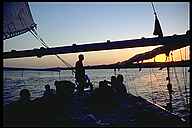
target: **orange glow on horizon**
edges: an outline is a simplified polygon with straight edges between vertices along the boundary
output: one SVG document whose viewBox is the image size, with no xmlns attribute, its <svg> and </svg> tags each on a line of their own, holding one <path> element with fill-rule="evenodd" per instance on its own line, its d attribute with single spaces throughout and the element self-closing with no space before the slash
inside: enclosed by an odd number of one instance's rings
<svg viewBox="0 0 192 128">
<path fill-rule="evenodd" d="M 190 60 L 190 56 L 189 58 L 190 54 L 190 47 L 188 46 L 186 47 L 172 51 L 173 52 L 169 52 L 172 53 L 173 55 L 173 61 L 179 61 L 186 60 Z M 160 54 L 156 56 L 155 59 L 156 62 L 165 62 L 166 58 L 166 55 L 164 54 Z M 154 58 L 151 59 L 147 60 L 143 61 L 145 62 L 154 62 Z M 170 53 L 170 55 L 169 60 L 172 61 L 172 58 Z"/>
<path fill-rule="evenodd" d="M 83 53 L 85 57 L 84 64 L 86 66 L 91 65 L 89 66 L 94 65 L 111 64 L 124 61 L 138 54 L 146 52 L 155 48 L 157 48 L 153 46 L 151 47 L 147 47 L 128 49 L 107 50 L 101 51 L 87 52 Z M 66 67 L 66 65 L 65 65 L 53 55 L 49 55 L 51 56 L 44 56 L 40 58 L 32 57 L 27 58 L 23 58 L 7 59 L 3 60 L 4 67 L 19 67 L 23 68 L 36 67 L 42 68 L 55 67 Z M 175 61 L 188 60 L 190 59 L 189 56 L 190 51 L 189 50 L 190 46 L 173 51 L 173 60 Z M 74 66 L 76 61 L 78 60 L 78 55 L 82 53 L 70 53 L 72 54 L 61 54 L 60 57 L 62 58 L 71 65 Z M 158 62 L 165 62 L 166 58 L 165 54 L 160 54 L 155 57 L 155 61 Z M 154 58 L 148 60 L 144 60 L 144 62 L 154 62 Z M 170 61 L 172 60 L 170 56 Z"/>
</svg>

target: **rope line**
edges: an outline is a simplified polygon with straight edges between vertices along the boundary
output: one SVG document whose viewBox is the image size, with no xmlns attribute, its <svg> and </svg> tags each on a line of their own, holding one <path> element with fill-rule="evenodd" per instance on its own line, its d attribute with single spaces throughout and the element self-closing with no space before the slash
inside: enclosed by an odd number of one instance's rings
<svg viewBox="0 0 192 128">
<path fill-rule="evenodd" d="M 136 96 L 138 96 L 138 91 L 137 93 L 136 85 L 132 78 L 130 77 L 128 76 L 130 75 L 127 75 L 128 81 L 132 82 L 133 85 L 135 90 Z M 131 89 L 130 88 L 130 90 L 131 90 Z"/>
<path fill-rule="evenodd" d="M 185 89 L 186 103 L 188 106 L 188 97 L 187 84 L 187 71 L 186 67 L 183 67 L 183 76 Z M 185 60 L 187 60 L 187 57 L 186 59 L 187 54 L 186 47 L 185 48 Z"/>
<path fill-rule="evenodd" d="M 151 72 L 151 68 L 149 71 L 150 75 L 149 76 L 151 88 L 151 96 L 153 103 L 156 103 L 153 93 L 153 89 L 154 91 L 152 84 Z"/>
<path fill-rule="evenodd" d="M 181 99 L 182 97 L 184 107 L 186 107 L 185 99 L 182 93 L 181 86 L 180 88 L 180 83 L 178 79 L 176 69 L 174 65 L 173 64 L 173 69 L 174 73 L 177 83 L 178 88 L 180 95 Z M 171 54 L 172 62 L 174 62 L 173 58 L 173 54 Z"/>
<path fill-rule="evenodd" d="M 26 85 L 24 78 L 24 70 L 22 70 L 22 80 L 25 86 L 25 83 Z"/>
<path fill-rule="evenodd" d="M 151 2 L 152 6 L 155 16 L 157 16 L 157 14 L 155 8 L 153 4 L 153 2 Z"/>
<path fill-rule="evenodd" d="M 183 60 L 182 56 L 181 49 L 179 50 L 180 52 L 180 56 L 181 62 Z"/>
<path fill-rule="evenodd" d="M 30 31 L 34 36 L 37 40 L 39 40 L 41 44 L 47 48 L 49 48 L 49 47 L 46 43 L 38 34 L 35 30 L 36 29 L 32 29 L 32 31 Z M 73 66 L 61 58 L 59 55 L 55 54 L 56 57 L 61 61 L 63 61 L 61 62 L 67 66 L 67 67 L 71 67 L 72 68 Z M 76 72 L 72 69 L 72 73 L 74 73 Z"/>
<path fill-rule="evenodd" d="M 59 60 L 60 59 L 66 66 L 70 67 L 74 67 L 72 65 L 62 59 L 59 55 L 55 54 Z M 38 35 L 41 42 L 43 42 L 44 46 L 46 46 L 48 49 L 49 47 L 43 39 L 39 36 L 35 30 L 36 29 L 33 29 L 37 35 Z"/>
<path fill-rule="evenodd" d="M 159 85 L 160 89 L 163 94 L 165 98 L 165 102 L 169 101 L 168 100 L 168 99 L 165 93 L 160 85 L 159 83 Z M 157 81 L 159 82 L 155 73 L 152 68 L 152 73 L 153 73 Z"/>
</svg>

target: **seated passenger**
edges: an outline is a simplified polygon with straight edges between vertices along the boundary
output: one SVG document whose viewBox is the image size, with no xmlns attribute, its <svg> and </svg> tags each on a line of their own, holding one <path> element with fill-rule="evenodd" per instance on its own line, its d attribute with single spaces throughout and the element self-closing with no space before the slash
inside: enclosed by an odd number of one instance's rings
<svg viewBox="0 0 192 128">
<path fill-rule="evenodd" d="M 50 85 L 46 84 L 48 85 L 45 85 L 45 90 L 43 95 L 46 96 L 44 97 L 50 96 L 54 94 L 54 90 L 52 89 L 50 89 Z"/>
<path fill-rule="evenodd" d="M 22 89 L 20 92 L 20 97 L 18 101 L 17 102 L 26 104 L 31 103 L 31 95 L 28 89 Z"/>
<path fill-rule="evenodd" d="M 114 94 L 115 93 L 116 95 L 117 91 L 117 78 L 115 76 L 111 76 L 111 86 Z"/>
<path fill-rule="evenodd" d="M 100 81 L 99 84 L 99 88 L 96 88 L 93 92 L 92 96 L 90 97 L 88 103 L 89 101 L 89 107 L 91 111 L 96 112 L 109 112 L 116 106 L 116 102 L 113 98 L 112 88 L 106 84 L 108 83 L 104 81 Z"/>
<path fill-rule="evenodd" d="M 109 101 L 108 97 L 109 97 L 108 93 L 109 89 L 107 84 L 103 81 L 100 81 L 99 84 L 99 88 L 97 88 L 93 91 L 92 100 L 94 103 L 105 104 L 108 99 Z"/>
<path fill-rule="evenodd" d="M 55 81 L 54 86 L 55 84 L 56 90 L 56 94 L 54 94 L 51 96 L 46 97 L 44 96 L 36 101 L 36 110 L 40 113 L 38 118 L 39 118 L 44 122 L 51 122 L 49 123 L 56 121 L 58 117 L 66 117 L 61 119 L 68 119 L 68 116 L 70 112 L 72 99 L 73 93 L 75 88 L 75 84 L 70 81 L 62 80 L 64 81 Z"/>
<path fill-rule="evenodd" d="M 104 81 L 99 81 L 99 89 L 105 89 L 103 88 L 107 87 Z"/>
<path fill-rule="evenodd" d="M 56 95 L 60 97 L 64 97 L 62 98 L 67 97 L 69 98 L 70 96 L 71 98 L 74 93 L 75 88 L 75 84 L 70 81 L 64 80 L 62 81 L 55 81 L 56 91 Z"/>
<path fill-rule="evenodd" d="M 123 79 L 124 81 L 123 75 L 119 74 L 117 77 L 117 93 L 121 96 L 126 96 L 127 94 L 126 86 L 123 84 Z"/>
<path fill-rule="evenodd" d="M 20 92 L 20 96 L 19 100 L 12 103 L 7 106 L 6 105 L 6 109 L 5 120 L 8 121 L 24 121 L 33 119 L 33 113 L 32 108 L 33 108 L 31 99 L 31 95 L 28 89 L 22 89 Z"/>
<path fill-rule="evenodd" d="M 117 80 L 116 76 L 111 76 L 111 81 L 108 81 L 104 80 L 104 82 L 107 82 L 105 83 L 110 84 L 114 95 L 115 93 L 116 95 L 118 88 L 117 90 L 118 86 Z"/>
</svg>

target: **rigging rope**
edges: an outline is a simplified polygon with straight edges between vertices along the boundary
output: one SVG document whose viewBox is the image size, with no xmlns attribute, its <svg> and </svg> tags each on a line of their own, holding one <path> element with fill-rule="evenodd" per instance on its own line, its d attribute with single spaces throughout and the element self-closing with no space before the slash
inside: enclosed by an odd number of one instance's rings
<svg viewBox="0 0 192 128">
<path fill-rule="evenodd" d="M 185 89 L 186 103 L 188 106 L 188 97 L 187 84 L 187 70 L 185 66 L 183 68 L 183 76 Z M 185 49 L 185 60 L 187 60 L 186 55 L 187 54 L 186 51 L 186 46 Z"/>
<path fill-rule="evenodd" d="M 165 98 L 165 104 L 168 100 L 166 99 L 168 99 L 165 93 L 160 85 L 159 83 L 159 85 L 160 89 L 163 94 Z M 157 81 L 158 81 L 157 77 L 154 71 L 153 70 L 152 68 L 152 73 L 153 73 Z"/>
<path fill-rule="evenodd" d="M 184 67 L 185 71 L 185 78 L 187 84 L 187 69 L 185 68 Z M 187 48 L 185 46 L 185 60 L 187 60 L 187 49 L 186 51 Z M 186 85 L 186 84 L 185 83 L 185 85 Z"/>
<path fill-rule="evenodd" d="M 35 30 L 36 29 L 32 29 L 32 31 L 30 31 L 34 36 L 37 40 L 39 40 L 41 44 L 47 48 L 49 48 L 49 47 L 46 43 L 38 34 Z M 55 54 L 56 57 L 61 61 L 68 67 L 72 67 L 70 68 L 74 67 L 60 57 L 59 55 Z M 75 72 L 72 68 L 72 73 L 76 73 Z"/>
<path fill-rule="evenodd" d="M 181 49 L 178 51 L 180 51 L 180 55 L 181 61 L 183 61 L 182 56 Z"/>
<path fill-rule="evenodd" d="M 134 87 L 136 88 L 134 88 L 135 90 L 136 96 L 139 96 L 137 90 L 135 82 L 133 78 L 129 77 L 129 75 L 127 75 L 128 81 L 132 82 Z M 131 89 L 130 88 L 130 90 L 131 90 Z"/>
<path fill-rule="evenodd" d="M 39 77 L 38 81 L 39 79 L 39 85 L 41 85 L 41 79 L 40 75 L 41 75 L 39 71 L 38 73 Z"/>
<path fill-rule="evenodd" d="M 153 4 L 153 2 L 151 2 L 154 13 L 155 16 L 157 16 L 157 14 L 155 8 Z"/>
<path fill-rule="evenodd" d="M 135 88 L 136 95 L 138 96 L 139 94 L 138 95 L 137 88 L 135 82 L 133 82 Z M 133 81 L 133 79 L 131 80 Z"/>
<path fill-rule="evenodd" d="M 128 92 L 129 93 L 130 93 L 129 89 L 129 85 L 131 84 L 127 83 L 126 86 L 127 84 L 126 88 Z M 127 76 L 129 82 L 130 80 L 129 78 L 128 75 Z M 127 70 L 126 73 L 127 74 Z"/>
<path fill-rule="evenodd" d="M 151 2 L 151 3 L 155 17 L 155 26 L 154 30 L 153 35 L 159 35 L 159 37 L 163 37 L 163 35 L 159 21 L 157 17 L 156 9 L 155 8 L 153 4 L 153 2 Z M 152 91 L 153 89 L 152 84 L 151 73 L 152 69 L 150 69 L 150 75 L 151 87 Z M 154 101 L 153 96 L 153 90 L 152 92 L 152 98 L 153 102 L 155 102 L 157 101 Z M 155 56 L 154 58 L 154 63 L 155 61 Z M 166 96 L 165 97 L 167 100 Z"/>
<path fill-rule="evenodd" d="M 59 80 L 61 80 L 60 74 L 60 70 L 59 73 Z"/>
<path fill-rule="evenodd" d="M 155 17 L 155 26 L 154 30 L 153 35 L 158 35 L 159 37 L 163 37 L 163 33 L 158 19 L 157 16 L 156 10 L 152 1 L 151 3 Z M 151 71 L 154 73 L 156 80 L 157 78 L 153 70 L 151 68 L 150 73 L 151 86 L 152 90 L 153 90 L 151 76 Z M 167 98 L 164 92 L 161 88 L 160 86 L 160 90 L 161 89 L 163 94 L 165 98 L 166 103 L 167 102 Z M 163 66 L 159 68 L 161 69 L 160 70 L 164 67 Z M 164 61 L 167 61 L 167 57 L 166 55 L 166 60 Z M 155 61 L 155 56 L 154 58 L 154 63 Z M 152 98 L 153 96 L 153 92 L 152 93 Z"/>
<path fill-rule="evenodd" d="M 154 91 L 152 84 L 151 72 L 151 68 L 149 71 L 150 75 L 149 74 L 151 88 L 151 96 L 153 103 L 156 103 L 153 93 L 153 89 Z"/>
<path fill-rule="evenodd" d="M 135 74 L 136 78 L 140 78 L 141 80 L 141 77 L 136 77 L 139 76 L 143 71 L 142 72 L 141 68 L 139 64 L 139 62 L 137 62 L 137 63 L 139 67 L 138 66 L 139 70 L 139 74 L 138 72 L 136 76 L 136 71 Z M 135 83 L 135 87 L 136 89 L 136 85 Z"/>
<path fill-rule="evenodd" d="M 22 80 L 25 86 L 25 83 L 26 85 L 24 78 L 24 70 L 22 70 Z"/>
<path fill-rule="evenodd" d="M 41 44 L 47 48 L 49 48 L 45 41 L 41 38 L 34 28 L 29 28 L 30 32 L 34 35 L 35 38 L 41 42 Z M 59 60 L 61 60 L 65 65 L 69 67 L 74 67 L 72 66 L 61 58 L 61 57 L 56 54 L 55 54 Z M 19 14 L 20 19 L 20 21 L 25 28 L 26 26 L 26 25 L 25 21 L 23 17 L 22 16 L 21 18 Z M 74 72 L 72 68 L 72 70 L 72 75 Z"/>
<path fill-rule="evenodd" d="M 181 99 L 182 97 L 184 107 L 186 107 L 185 99 L 182 93 L 182 89 L 181 89 L 179 80 L 178 79 L 176 69 L 174 65 L 173 64 L 173 68 L 175 76 L 177 83 L 178 88 L 180 95 Z M 172 62 L 174 62 L 173 58 L 173 54 L 171 53 Z"/>
</svg>

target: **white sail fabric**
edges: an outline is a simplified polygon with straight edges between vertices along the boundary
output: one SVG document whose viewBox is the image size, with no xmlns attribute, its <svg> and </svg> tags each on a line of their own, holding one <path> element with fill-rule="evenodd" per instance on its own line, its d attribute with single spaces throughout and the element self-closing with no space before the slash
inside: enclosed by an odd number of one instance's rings
<svg viewBox="0 0 192 128">
<path fill-rule="evenodd" d="M 27 2 L 4 2 L 3 5 L 3 24 L 3 40 L 8 39 L 13 37 L 24 33 L 37 26 L 35 24 L 31 14 L 29 6 Z"/>
</svg>

